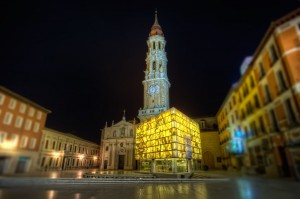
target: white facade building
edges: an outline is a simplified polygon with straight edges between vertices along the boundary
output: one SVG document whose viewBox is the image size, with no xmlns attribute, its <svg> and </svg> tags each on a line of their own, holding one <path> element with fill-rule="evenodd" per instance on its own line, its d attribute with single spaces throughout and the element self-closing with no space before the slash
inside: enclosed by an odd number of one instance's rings
<svg viewBox="0 0 300 199">
<path fill-rule="evenodd" d="M 39 156 L 38 163 L 40 170 L 67 170 L 71 169 L 92 168 L 99 168 L 99 154 L 100 146 L 97 144 L 68 133 L 63 133 L 46 127 L 43 131 L 43 135 L 41 144 L 40 148 L 40 152 Z"/>
<path fill-rule="evenodd" d="M 116 124 L 112 123 L 112 125 L 108 128 L 107 123 L 101 134 L 101 167 L 99 168 L 106 170 L 106 169 L 111 170 L 132 170 L 136 168 L 134 153 L 135 141 L 135 120 L 132 122 L 126 121 L 125 116 L 123 116 L 122 120 Z"/>
</svg>

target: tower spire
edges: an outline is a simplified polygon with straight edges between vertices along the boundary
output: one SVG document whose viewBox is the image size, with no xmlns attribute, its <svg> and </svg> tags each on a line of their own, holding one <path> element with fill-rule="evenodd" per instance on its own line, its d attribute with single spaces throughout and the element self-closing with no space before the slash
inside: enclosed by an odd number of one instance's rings
<svg viewBox="0 0 300 199">
<path fill-rule="evenodd" d="M 157 12 L 157 8 L 155 11 L 155 19 L 154 23 L 151 28 L 151 30 L 149 36 L 158 35 L 164 36 L 162 35 L 164 35 L 162 31 L 162 29 L 158 22 Z"/>
</svg>

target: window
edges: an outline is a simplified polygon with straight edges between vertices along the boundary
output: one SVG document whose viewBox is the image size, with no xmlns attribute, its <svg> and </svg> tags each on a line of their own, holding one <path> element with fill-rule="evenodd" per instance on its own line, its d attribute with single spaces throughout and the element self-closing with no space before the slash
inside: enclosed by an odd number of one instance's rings
<svg viewBox="0 0 300 199">
<path fill-rule="evenodd" d="M 27 108 L 27 107 L 23 102 L 20 106 L 19 111 L 21 113 L 25 113 L 25 112 Z"/>
<path fill-rule="evenodd" d="M 18 142 L 19 136 L 16 134 L 12 134 L 11 137 L 11 142 L 14 143 L 15 146 Z"/>
<path fill-rule="evenodd" d="M 161 42 L 157 43 L 159 44 L 159 50 L 161 50 Z"/>
<path fill-rule="evenodd" d="M 155 42 L 153 42 L 153 48 L 155 51 L 156 47 Z"/>
<path fill-rule="evenodd" d="M 15 123 L 15 127 L 20 128 L 21 127 L 23 122 L 23 118 L 21 116 L 17 116 Z"/>
<path fill-rule="evenodd" d="M 130 132 L 130 137 L 133 137 L 133 129 L 131 129 Z"/>
<path fill-rule="evenodd" d="M 271 59 L 271 63 L 272 65 L 277 61 L 278 57 L 276 50 L 274 46 L 275 45 L 271 45 L 270 49 Z"/>
<path fill-rule="evenodd" d="M 105 149 L 107 152 L 109 148 L 107 145 Z"/>
<path fill-rule="evenodd" d="M 72 145 L 70 145 L 69 150 L 71 153 L 72 149 Z"/>
<path fill-rule="evenodd" d="M 42 112 L 41 111 L 37 111 L 37 118 L 39 121 L 42 117 Z"/>
<path fill-rule="evenodd" d="M 36 138 L 31 138 L 29 143 L 29 147 L 30 149 L 34 149 L 36 145 Z"/>
<path fill-rule="evenodd" d="M 21 148 L 25 148 L 27 146 L 28 138 L 27 136 L 22 136 L 20 146 Z"/>
<path fill-rule="evenodd" d="M 36 122 L 34 124 L 33 131 L 35 132 L 39 132 L 40 127 L 40 123 Z"/>
<path fill-rule="evenodd" d="M 280 93 L 285 90 L 287 89 L 287 88 L 283 75 L 281 71 L 279 71 L 278 70 L 277 75 L 279 82 L 279 91 Z"/>
<path fill-rule="evenodd" d="M 265 133 L 266 131 L 263 119 L 262 115 L 261 117 L 260 115 L 259 120 L 260 128 L 261 132 Z"/>
<path fill-rule="evenodd" d="M 121 137 L 124 137 L 125 135 L 125 128 L 123 128 L 125 127 L 121 128 Z"/>
<path fill-rule="evenodd" d="M 254 86 L 254 80 L 252 74 L 250 77 L 250 87 L 253 88 L 254 88 L 255 84 Z"/>
<path fill-rule="evenodd" d="M 52 144 L 52 149 L 55 149 L 56 142 L 54 140 Z"/>
<path fill-rule="evenodd" d="M 266 103 L 267 103 L 271 102 L 272 98 L 271 97 L 270 91 L 268 85 L 265 85 L 264 89 L 265 87 L 265 98 L 266 96 L 265 100 L 266 98 Z"/>
<path fill-rule="evenodd" d="M 157 62 L 153 61 L 153 69 L 155 72 L 156 68 L 156 63 Z"/>
<path fill-rule="evenodd" d="M 64 145 L 64 150 L 67 150 L 67 144 Z"/>
<path fill-rule="evenodd" d="M 57 150 L 61 150 L 61 141 L 59 144 L 59 148 L 58 146 L 59 149 Z"/>
<path fill-rule="evenodd" d="M 16 105 L 16 100 L 14 99 L 10 99 L 9 104 L 9 109 L 15 109 Z"/>
<path fill-rule="evenodd" d="M 35 109 L 31 107 L 30 106 L 29 112 L 29 116 L 33 117 L 35 112 Z"/>
<path fill-rule="evenodd" d="M 6 112 L 5 116 L 4 117 L 3 123 L 7 125 L 10 125 L 12 121 L 13 117 L 13 114 L 9 112 Z"/>
<path fill-rule="evenodd" d="M 272 123 L 272 130 L 276 132 L 279 132 L 278 122 L 277 121 L 274 110 L 272 110 L 274 109 L 270 110 L 270 115 Z"/>
<path fill-rule="evenodd" d="M 265 76 L 265 72 L 264 67 L 261 61 L 259 64 L 260 75 L 260 79 L 261 79 Z"/>
<path fill-rule="evenodd" d="M 41 167 L 43 167 L 45 163 L 45 159 L 47 158 L 44 157 L 42 158 Z"/>
<path fill-rule="evenodd" d="M 48 146 L 49 142 L 50 141 L 46 140 L 45 147 L 45 149 L 48 149 Z"/>
<path fill-rule="evenodd" d="M 0 93 L 0 105 L 2 105 L 3 104 L 5 99 L 5 95 L 2 93 Z"/>
<path fill-rule="evenodd" d="M 0 132 L 0 144 L 2 144 L 6 141 L 7 133 L 5 132 Z"/>
<path fill-rule="evenodd" d="M 25 123 L 25 128 L 26 130 L 30 130 L 32 125 L 32 121 L 28 119 L 27 119 Z"/>
<path fill-rule="evenodd" d="M 254 121 L 250 124 L 251 132 L 251 136 L 256 136 L 257 134 L 257 129 L 255 121 Z"/>
<path fill-rule="evenodd" d="M 74 146 L 74 151 L 76 154 L 77 148 L 77 146 Z"/>
<path fill-rule="evenodd" d="M 257 95 L 254 96 L 255 106 L 257 108 L 261 107 L 260 106 L 259 100 Z"/>
<path fill-rule="evenodd" d="M 296 117 L 292 107 L 291 101 L 290 99 L 286 99 L 284 103 L 286 110 L 290 125 L 292 126 L 296 124 Z"/>
</svg>

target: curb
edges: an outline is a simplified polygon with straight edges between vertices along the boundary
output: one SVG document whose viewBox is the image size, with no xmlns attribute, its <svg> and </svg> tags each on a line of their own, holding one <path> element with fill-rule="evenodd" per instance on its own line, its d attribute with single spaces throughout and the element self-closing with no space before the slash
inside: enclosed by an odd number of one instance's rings
<svg viewBox="0 0 300 199">
<path fill-rule="evenodd" d="M 1 178 L 0 181 L 0 187 L 7 187 L 30 186 L 36 186 L 59 185 L 82 185 L 105 184 L 125 184 L 129 183 L 133 184 L 140 183 L 191 183 L 207 181 L 226 181 L 230 179 L 226 178 L 212 178 L 190 179 L 183 179 L 161 178 L 153 178 L 123 179 L 110 179 L 100 178 L 102 179 L 94 178 L 61 178 L 57 179 L 41 178 Z"/>
</svg>

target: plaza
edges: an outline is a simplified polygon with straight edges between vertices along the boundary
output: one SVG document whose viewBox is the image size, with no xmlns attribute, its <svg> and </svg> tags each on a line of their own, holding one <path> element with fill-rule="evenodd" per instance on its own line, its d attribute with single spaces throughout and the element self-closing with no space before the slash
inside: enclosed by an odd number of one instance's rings
<svg viewBox="0 0 300 199">
<path fill-rule="evenodd" d="M 252 199 L 263 198 L 281 199 L 286 198 L 298 198 L 300 192 L 299 188 L 299 183 L 290 178 L 284 179 L 277 179 L 258 176 L 244 175 L 236 171 L 210 171 L 198 173 L 201 176 L 199 181 L 192 182 L 156 181 L 152 182 L 140 181 L 132 183 L 115 183 L 111 182 L 107 183 L 81 183 L 76 184 L 72 183 L 43 185 L 39 184 L 29 186 L 26 183 L 22 185 L 10 187 L 8 184 L 0 189 L 0 195 L 2 199 L 19 198 L 45 198 L 49 199 L 56 198 L 77 198 L 75 199 L 91 198 L 95 199 L 102 198 L 106 198 L 115 199 L 120 198 L 147 199 L 154 198 L 175 199 L 190 198 L 188 199 L 201 198 L 205 199 L 234 198 Z M 83 173 L 87 171 L 74 171 L 72 172 L 66 171 L 61 174 L 62 179 L 75 179 L 80 177 L 78 173 Z M 44 172 L 44 177 L 54 175 L 50 172 Z M 6 180 L 2 177 L 0 183 Z M 21 176 L 14 176 L 16 180 Z"/>
</svg>

